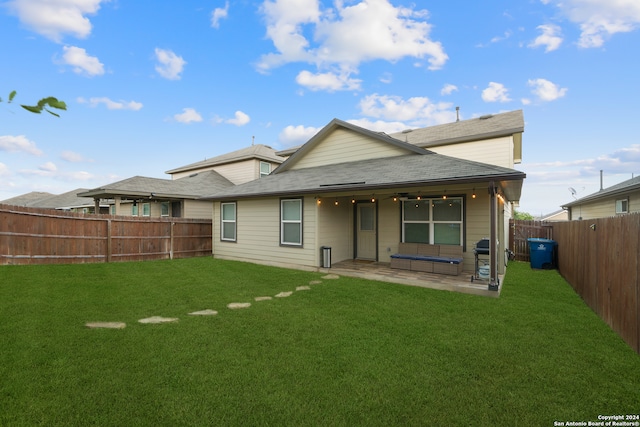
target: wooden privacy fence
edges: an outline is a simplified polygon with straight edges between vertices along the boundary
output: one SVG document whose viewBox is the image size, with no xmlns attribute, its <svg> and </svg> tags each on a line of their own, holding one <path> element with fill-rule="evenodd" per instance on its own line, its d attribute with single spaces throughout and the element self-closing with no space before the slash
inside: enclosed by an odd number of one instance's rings
<svg viewBox="0 0 640 427">
<path fill-rule="evenodd" d="M 590 307 L 639 354 L 640 352 L 640 263 L 638 259 L 640 252 L 640 214 L 629 214 L 616 217 L 552 223 L 554 239 L 558 244 L 558 261 L 560 273 Z"/>
<path fill-rule="evenodd" d="M 39 264 L 131 261 L 182 258 L 210 255 L 212 251 L 212 221 L 208 219 L 132 217 L 105 215 L 93 215 L 5 205 L 0 205 L 0 265 L 17 264 Z"/>
<path fill-rule="evenodd" d="M 553 232 L 552 223 L 548 222 L 529 220 L 511 220 L 510 221 L 511 237 L 509 241 L 510 245 L 510 249 L 514 254 L 517 261 L 530 261 L 529 250 L 529 245 L 527 239 L 532 238 L 538 238 L 553 239 Z"/>
</svg>

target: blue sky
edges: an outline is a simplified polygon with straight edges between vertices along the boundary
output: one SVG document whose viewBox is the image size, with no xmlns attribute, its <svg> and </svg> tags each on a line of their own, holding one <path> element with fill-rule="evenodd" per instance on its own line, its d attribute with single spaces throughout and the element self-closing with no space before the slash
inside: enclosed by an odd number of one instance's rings
<svg viewBox="0 0 640 427">
<path fill-rule="evenodd" d="M 601 169 L 606 187 L 640 174 L 639 106 L 640 92 L 640 3 L 636 0 L 538 0 L 475 2 L 419 2 L 399 0 L 318 1 L 314 0 L 215 1 L 31 0 L 0 0 L 0 151 L 0 200 L 33 191 L 64 192 L 80 187 L 91 188 L 137 175 L 168 178 L 164 171 L 248 146 L 254 141 L 279 149 L 301 144 L 332 119 L 339 118 L 373 130 L 391 132 L 455 121 L 455 107 L 460 106 L 461 119 L 519 109 L 524 111 L 523 163 L 515 167 L 527 173 L 520 210 L 536 215 L 548 213 L 573 200 L 569 187 L 575 188 L 580 198 L 599 190 Z M 60 117 L 30 114 L 17 104 L 33 104 L 45 96 L 55 96 L 69 105 Z M 11 90 L 18 91 L 13 104 L 6 104 Z"/>
</svg>

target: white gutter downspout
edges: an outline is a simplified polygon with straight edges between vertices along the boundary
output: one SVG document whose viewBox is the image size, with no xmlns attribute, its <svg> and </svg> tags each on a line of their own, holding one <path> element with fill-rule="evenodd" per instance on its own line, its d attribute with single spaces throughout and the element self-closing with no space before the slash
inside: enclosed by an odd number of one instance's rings
<svg viewBox="0 0 640 427">
<path fill-rule="evenodd" d="M 489 247 L 490 251 L 490 281 L 488 286 L 488 290 L 497 291 L 499 290 L 499 284 L 497 264 L 498 260 L 497 253 L 498 249 L 497 228 L 497 223 L 498 219 L 497 216 L 498 212 L 497 199 L 497 188 L 494 181 L 489 182 L 490 206 L 490 243 Z"/>
</svg>

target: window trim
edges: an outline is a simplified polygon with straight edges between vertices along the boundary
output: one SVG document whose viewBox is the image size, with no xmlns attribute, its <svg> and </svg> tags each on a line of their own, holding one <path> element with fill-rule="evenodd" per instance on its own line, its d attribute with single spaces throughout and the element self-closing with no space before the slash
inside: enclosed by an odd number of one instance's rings
<svg viewBox="0 0 640 427">
<path fill-rule="evenodd" d="M 170 215 L 170 206 L 171 208 L 170 202 L 166 201 L 162 202 L 161 203 L 160 209 L 161 213 L 161 217 L 169 217 Z M 165 215 L 163 212 L 165 205 L 167 213 Z"/>
<path fill-rule="evenodd" d="M 135 217 L 138 217 L 139 215 L 139 207 L 137 203 L 133 203 L 131 207 L 131 215 Z"/>
<path fill-rule="evenodd" d="M 259 166 L 259 178 L 262 178 L 269 175 L 272 171 L 272 167 L 271 163 L 264 161 L 260 161 Z M 262 170 L 262 166 L 263 164 L 268 166 L 269 172 L 265 174 Z"/>
<path fill-rule="evenodd" d="M 237 204 L 236 200 L 231 202 L 221 202 L 220 207 L 220 240 L 227 242 L 237 242 Z M 234 205 L 234 216 L 233 220 L 224 220 L 224 205 Z M 226 238 L 224 235 L 224 227 L 225 223 L 234 223 L 234 238 Z"/>
<path fill-rule="evenodd" d="M 442 196 L 430 197 L 426 196 L 419 199 L 415 198 L 403 200 L 400 206 L 400 241 L 405 243 L 405 223 L 419 223 L 428 224 L 429 230 L 429 244 L 434 244 L 435 234 L 435 224 L 460 224 L 460 246 L 466 247 L 465 243 L 466 235 L 466 199 L 465 195 L 452 195 L 446 198 L 449 199 L 455 199 L 460 201 L 461 205 L 461 220 L 457 221 L 443 221 L 434 219 L 433 205 L 433 201 L 443 200 Z M 404 202 L 410 202 L 425 201 L 429 201 L 429 219 L 425 221 L 419 221 L 413 220 L 405 221 L 404 212 Z"/>
<path fill-rule="evenodd" d="M 303 237 L 304 223 L 303 219 L 304 213 L 304 197 L 291 197 L 287 198 L 280 198 L 280 246 L 302 248 L 304 240 Z M 283 218 L 284 211 L 283 206 L 284 202 L 288 202 L 289 201 L 299 201 L 300 220 L 289 220 L 285 221 Z M 300 232 L 300 242 L 284 242 L 284 224 L 299 224 Z"/>
<path fill-rule="evenodd" d="M 150 217 L 151 215 L 151 207 L 150 203 L 146 202 L 142 204 L 142 216 L 145 217 Z M 145 209 L 148 209 L 148 213 L 145 213 Z"/>
<path fill-rule="evenodd" d="M 624 198 L 620 199 L 616 199 L 615 204 L 615 213 L 618 214 L 625 214 L 629 213 L 629 198 Z M 621 208 L 624 203 L 625 210 L 619 210 L 618 208 L 620 203 Z"/>
</svg>

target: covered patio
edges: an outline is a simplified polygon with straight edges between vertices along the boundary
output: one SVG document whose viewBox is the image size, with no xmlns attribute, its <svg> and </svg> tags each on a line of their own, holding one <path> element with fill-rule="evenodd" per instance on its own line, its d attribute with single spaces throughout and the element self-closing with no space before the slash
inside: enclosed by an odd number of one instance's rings
<svg viewBox="0 0 640 427">
<path fill-rule="evenodd" d="M 389 263 L 381 262 L 357 260 L 345 260 L 333 264 L 331 268 L 319 269 L 323 272 L 350 277 L 354 277 L 400 284 L 405 285 L 470 294 L 495 298 L 499 297 L 502 289 L 503 275 L 499 275 L 499 284 L 497 292 L 488 288 L 488 280 L 476 280 L 472 282 L 470 273 L 464 272 L 458 276 L 427 273 L 406 270 L 392 269 Z"/>
</svg>

